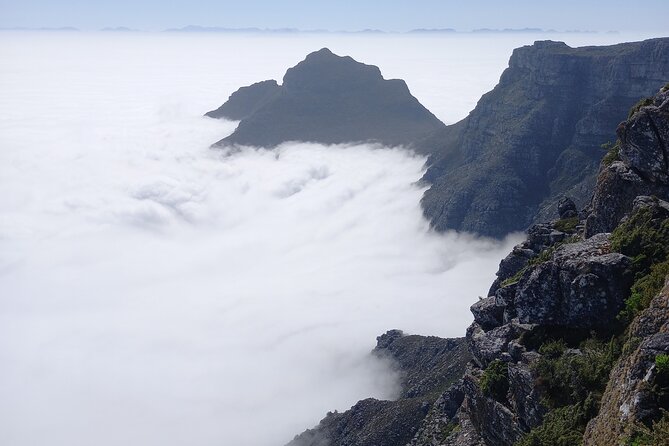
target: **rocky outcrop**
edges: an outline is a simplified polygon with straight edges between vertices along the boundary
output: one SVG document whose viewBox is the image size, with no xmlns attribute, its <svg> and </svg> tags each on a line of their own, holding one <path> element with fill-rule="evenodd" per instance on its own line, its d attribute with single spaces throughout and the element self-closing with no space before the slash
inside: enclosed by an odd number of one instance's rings
<svg viewBox="0 0 669 446">
<path fill-rule="evenodd" d="M 546 41 L 516 49 L 498 85 L 483 97 L 468 117 L 423 141 L 421 145 L 426 153 L 432 153 L 424 180 L 431 185 L 421 200 L 425 214 L 437 230 L 455 229 L 496 237 L 525 229 L 534 221 L 545 221 L 555 214 L 559 198 L 565 194 L 573 197 L 578 207 L 583 207 L 591 197 L 599 164 L 604 152 L 599 146 L 615 139 L 615 127 L 626 118 L 629 108 L 640 99 L 653 94 L 669 80 L 669 37 L 606 47 L 569 48 L 565 43 Z M 640 117 L 641 123 L 631 123 L 627 137 L 631 148 L 635 143 L 630 138 L 645 146 L 647 141 L 638 139 L 645 130 L 651 131 L 650 120 Z M 652 157 L 640 156 L 636 162 L 660 167 Z M 622 150 L 621 156 L 630 159 L 635 152 Z"/>
<path fill-rule="evenodd" d="M 586 234 L 591 235 L 600 232 L 609 232 L 618 225 L 622 218 L 632 210 L 634 201 L 637 196 L 655 196 L 662 199 L 669 199 L 669 89 L 665 89 L 654 97 L 643 101 L 628 120 L 620 125 L 617 130 L 619 139 L 612 151 L 608 165 L 604 165 L 592 200 L 590 214 L 586 222 Z"/>
<path fill-rule="evenodd" d="M 217 110 L 207 113 L 211 117 L 241 120 L 236 131 L 216 144 L 220 146 L 233 145 L 245 145 L 273 147 L 287 141 L 317 142 L 327 144 L 358 142 L 377 142 L 388 146 L 410 145 L 443 128 L 443 124 L 414 98 L 403 80 L 384 80 L 378 67 L 360 63 L 349 57 L 341 57 L 324 48 L 307 56 L 305 60 L 287 71 L 280 86 L 274 81 L 265 81 L 239 90 Z"/>
<path fill-rule="evenodd" d="M 632 283 L 632 278 L 628 271 L 631 265 L 631 259 L 619 253 L 610 253 L 610 245 L 607 234 L 600 234 L 581 242 L 565 244 L 557 249 L 550 259 L 537 265 L 522 276 L 517 285 L 513 301 L 505 309 L 510 320 L 516 318 L 520 323 L 577 328 L 590 328 L 594 329 L 610 324 L 621 310 Z"/>
<path fill-rule="evenodd" d="M 404 446 L 416 436 L 423 438 L 438 436 L 444 431 L 454 426 L 452 420 L 460 406 L 464 395 L 458 382 L 463 375 L 469 356 L 464 338 L 452 339 L 406 335 L 398 330 L 392 330 L 377 338 L 377 346 L 372 353 L 391 360 L 400 375 L 401 393 L 396 401 L 381 401 L 373 399 L 362 400 L 347 411 L 330 413 L 313 429 L 308 430 L 296 437 L 288 446 L 324 446 L 328 445 L 355 446 Z"/>
</svg>

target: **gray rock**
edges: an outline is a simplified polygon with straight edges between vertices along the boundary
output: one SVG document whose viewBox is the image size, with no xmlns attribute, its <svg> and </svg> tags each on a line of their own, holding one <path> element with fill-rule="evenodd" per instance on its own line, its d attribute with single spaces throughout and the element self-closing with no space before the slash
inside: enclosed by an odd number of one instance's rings
<svg viewBox="0 0 669 446">
<path fill-rule="evenodd" d="M 630 287 L 632 278 L 628 271 L 631 265 L 631 259 L 621 254 L 609 252 L 608 235 L 600 234 L 585 241 L 565 245 L 556 250 L 551 260 L 539 265 L 519 282 L 514 301 L 515 313 L 521 323 L 580 328 L 604 326 L 612 322 L 622 308 Z"/>
<path fill-rule="evenodd" d="M 590 212 L 586 220 L 585 235 L 589 236 L 602 232 L 610 232 L 618 225 L 624 216 L 630 213 L 637 195 L 654 196 L 664 200 L 669 200 L 669 91 L 658 93 L 652 100 L 650 105 L 642 107 L 625 122 L 618 127 L 620 160 L 602 168 L 590 205 Z"/>
<path fill-rule="evenodd" d="M 508 353 L 508 345 L 511 340 L 517 338 L 526 330 L 524 327 L 514 323 L 507 324 L 493 329 L 486 332 L 480 325 L 475 322 L 468 328 L 466 337 L 470 352 L 474 360 L 479 367 L 484 368 L 491 362 L 497 359 L 503 359 L 510 356 Z"/>
<path fill-rule="evenodd" d="M 515 414 L 516 414 L 522 430 L 527 431 L 541 424 L 548 409 L 542 403 L 543 395 L 536 383 L 537 377 L 529 364 L 519 362 L 509 364 L 509 400 Z"/>
<path fill-rule="evenodd" d="M 511 446 L 520 439 L 525 432 L 518 423 L 516 414 L 508 407 L 497 401 L 482 394 L 479 384 L 478 378 L 474 375 L 469 373 L 465 375 L 464 386 L 466 398 L 464 403 L 467 408 L 467 412 L 478 433 L 484 440 L 487 445 L 506 446 Z"/>
<path fill-rule="evenodd" d="M 576 205 L 572 199 L 567 197 L 564 197 L 559 200 L 557 205 L 558 209 L 558 214 L 561 219 L 572 218 L 577 216 L 578 214 Z"/>
<path fill-rule="evenodd" d="M 476 304 L 472 305 L 470 309 L 474 316 L 475 321 L 485 330 L 488 330 L 502 325 L 503 321 L 504 306 L 497 304 L 495 295 L 479 300 Z"/>
</svg>

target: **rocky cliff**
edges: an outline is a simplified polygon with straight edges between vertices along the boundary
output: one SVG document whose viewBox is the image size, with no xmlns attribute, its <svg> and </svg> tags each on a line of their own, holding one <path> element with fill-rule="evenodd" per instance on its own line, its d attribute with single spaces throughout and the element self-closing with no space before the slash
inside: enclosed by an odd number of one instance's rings
<svg viewBox="0 0 669 446">
<path fill-rule="evenodd" d="M 423 420 L 437 412 L 445 414 L 444 429 L 457 410 L 464 396 L 457 381 L 462 378 L 466 364 L 470 358 L 464 338 L 454 339 L 405 335 L 400 330 L 392 330 L 378 338 L 373 354 L 389 358 L 401 376 L 402 392 L 396 401 L 382 401 L 370 398 L 359 402 L 349 410 L 342 413 L 330 412 L 314 429 L 308 430 L 295 438 L 288 446 L 323 446 L 330 445 L 363 446 L 404 446 L 416 436 L 419 428 L 424 424 Z M 441 396 L 446 391 L 448 398 Z"/>
<path fill-rule="evenodd" d="M 378 67 L 360 63 L 349 57 L 341 57 L 324 48 L 307 56 L 305 60 L 287 71 L 280 86 L 274 81 L 265 81 L 238 90 L 219 109 L 209 112 L 207 116 L 241 121 L 233 134 L 220 141 L 216 145 L 247 145 L 272 147 L 287 141 L 305 141 L 329 144 L 352 142 L 377 142 L 388 146 L 410 145 L 443 128 L 443 124 L 412 96 L 405 82 L 397 79 L 385 81 Z"/>
<path fill-rule="evenodd" d="M 627 115 L 629 108 L 640 99 L 653 94 L 669 80 L 669 37 L 605 47 L 571 48 L 562 42 L 542 41 L 515 50 L 497 86 L 483 97 L 467 118 L 438 132 L 420 143 L 423 152 L 432 153 L 424 179 L 431 185 L 422 202 L 425 214 L 438 230 L 453 229 L 500 237 L 510 232 L 524 230 L 533 222 L 546 220 L 555 213 L 558 198 L 563 195 L 572 196 L 579 207 L 585 205 L 591 196 L 599 163 L 605 152 L 599 146 L 616 140 L 615 128 Z"/>
<path fill-rule="evenodd" d="M 629 119 L 618 127 L 619 139 L 601 165 L 596 187 L 590 202 L 579 214 L 573 200 L 563 199 L 556 205 L 560 218 L 531 227 L 527 238 L 503 260 L 488 297 L 471 306 L 474 319 L 464 338 L 471 360 L 466 364 L 440 363 L 452 359 L 449 348 L 439 347 L 444 356 L 420 345 L 457 346 L 462 341 L 415 337 L 410 341 L 395 331 L 380 337 L 377 348 L 398 356 L 400 368 L 407 371 L 403 396 L 394 402 L 362 401 L 344 414 L 329 414 L 317 428 L 298 436 L 291 446 L 332 445 L 482 446 L 619 445 L 654 446 L 669 445 L 669 333 L 669 165 L 667 161 L 669 142 L 669 86 L 631 110 Z"/>
</svg>

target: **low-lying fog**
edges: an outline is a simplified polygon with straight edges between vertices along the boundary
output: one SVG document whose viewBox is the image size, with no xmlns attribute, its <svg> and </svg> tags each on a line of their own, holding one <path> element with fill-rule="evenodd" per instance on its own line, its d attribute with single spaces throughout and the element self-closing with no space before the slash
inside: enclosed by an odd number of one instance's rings
<svg viewBox="0 0 669 446">
<path fill-rule="evenodd" d="M 499 244 L 462 235 L 431 233 L 421 215 L 419 180 L 424 160 L 398 149 L 361 146 L 285 145 L 272 152 L 250 149 L 229 156 L 208 146 L 233 130 L 235 124 L 200 117 L 240 86 L 268 78 L 281 78 L 285 70 L 322 46 L 380 66 L 386 78 L 403 77 L 416 96 L 441 119 L 450 123 L 465 116 L 482 94 L 496 83 L 513 47 L 533 41 L 536 36 L 422 38 L 342 36 L 248 37 L 220 35 L 4 33 L 0 33 L 0 334 L 0 443 L 7 446 L 48 445 L 196 445 L 279 446 L 335 408 L 343 411 L 362 397 L 392 398 L 395 388 L 394 376 L 367 356 L 378 335 L 392 327 L 419 334 L 462 336 L 471 318 L 467 307 L 488 290 L 498 263 L 516 239 Z M 570 43 L 630 40 L 620 36 L 564 35 Z"/>
</svg>

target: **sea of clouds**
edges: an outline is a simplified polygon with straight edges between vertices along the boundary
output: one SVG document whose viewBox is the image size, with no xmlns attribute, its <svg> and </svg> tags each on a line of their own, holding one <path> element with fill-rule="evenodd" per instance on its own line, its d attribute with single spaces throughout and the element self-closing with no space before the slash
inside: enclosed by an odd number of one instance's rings
<svg viewBox="0 0 669 446">
<path fill-rule="evenodd" d="M 386 363 L 368 357 L 376 336 L 393 327 L 420 334 L 460 337 L 472 318 L 467 308 L 488 290 L 498 263 L 518 237 L 500 243 L 455 233 L 431 233 L 419 207 L 424 159 L 403 150 L 362 145 L 333 146 L 299 143 L 283 145 L 273 151 L 250 148 L 231 154 L 208 146 L 233 131 L 235 123 L 202 118 L 203 113 L 218 106 L 239 86 L 270 78 L 281 79 L 284 71 L 321 46 L 380 67 L 386 78 L 403 77 L 419 100 L 447 123 L 463 118 L 483 93 L 494 86 L 514 47 L 533 41 L 533 36 L 424 38 L 401 36 L 256 36 L 137 34 L 0 33 L 0 247 L 0 444 L 11 446 L 45 445 L 278 446 L 317 422 L 329 410 L 344 410 L 363 397 L 393 398 L 397 380 Z M 570 36 L 572 44 L 623 41 L 622 36 Z"/>
</svg>

